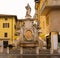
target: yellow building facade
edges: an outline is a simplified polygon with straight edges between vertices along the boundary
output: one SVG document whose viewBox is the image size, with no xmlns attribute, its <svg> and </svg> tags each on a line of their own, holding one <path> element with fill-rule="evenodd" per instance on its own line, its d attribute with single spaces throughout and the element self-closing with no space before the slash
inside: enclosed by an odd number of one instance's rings
<svg viewBox="0 0 60 58">
<path fill-rule="evenodd" d="M 48 30 L 49 26 L 48 25 L 48 21 L 46 21 L 46 16 L 44 15 L 39 14 L 42 12 L 40 10 L 42 6 L 44 0 L 35 0 L 35 9 L 36 9 L 38 14 L 37 17 L 37 18 L 40 22 L 40 29 L 41 27 L 40 31 L 41 29 L 40 36 L 40 37 L 44 39 L 47 34 L 48 34 Z"/>
<path fill-rule="evenodd" d="M 56 32 L 60 33 L 60 25 L 59 27 L 60 23 L 60 1 L 58 0 L 35 0 L 35 8 L 38 12 L 38 19 L 40 20 L 40 24 L 41 30 L 40 36 L 43 38 L 49 35 L 51 31 L 52 32 Z"/>
<path fill-rule="evenodd" d="M 14 15 L 0 15 L 0 42 L 3 42 L 3 44 L 7 44 L 5 43 L 12 44 L 14 42 L 15 34 L 16 30 L 15 32 L 16 27 L 16 23 L 17 17 Z"/>
</svg>

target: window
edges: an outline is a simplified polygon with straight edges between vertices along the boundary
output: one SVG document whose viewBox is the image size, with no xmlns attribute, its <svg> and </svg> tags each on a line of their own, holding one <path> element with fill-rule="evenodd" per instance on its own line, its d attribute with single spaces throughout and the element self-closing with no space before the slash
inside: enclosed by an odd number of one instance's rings
<svg viewBox="0 0 60 58">
<path fill-rule="evenodd" d="M 3 23 L 3 28 L 9 28 L 9 23 Z"/>
<path fill-rule="evenodd" d="M 16 25 L 14 25 L 14 29 L 16 29 Z"/>
<path fill-rule="evenodd" d="M 7 20 L 7 17 L 5 17 L 5 20 Z"/>
<path fill-rule="evenodd" d="M 7 37 L 8 34 L 6 33 L 4 33 L 4 37 Z"/>
<path fill-rule="evenodd" d="M 47 27 L 49 24 L 49 17 L 47 17 L 46 21 Z"/>
</svg>

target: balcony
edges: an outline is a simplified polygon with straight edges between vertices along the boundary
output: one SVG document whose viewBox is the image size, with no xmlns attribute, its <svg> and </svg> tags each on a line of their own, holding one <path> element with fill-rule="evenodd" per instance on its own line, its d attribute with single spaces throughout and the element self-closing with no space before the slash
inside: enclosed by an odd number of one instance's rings
<svg viewBox="0 0 60 58">
<path fill-rule="evenodd" d="M 60 7 L 60 0 L 44 0 L 42 4 L 41 2 L 42 6 L 41 8 L 40 6 L 40 14 L 42 15 L 46 15 L 50 10 L 55 9 L 59 9 Z"/>
</svg>

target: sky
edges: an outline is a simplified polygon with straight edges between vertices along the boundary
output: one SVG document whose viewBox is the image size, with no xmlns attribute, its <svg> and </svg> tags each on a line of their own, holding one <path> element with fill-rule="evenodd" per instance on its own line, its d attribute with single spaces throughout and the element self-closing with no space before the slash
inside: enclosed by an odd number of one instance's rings
<svg viewBox="0 0 60 58">
<path fill-rule="evenodd" d="M 26 11 L 25 7 L 27 4 L 28 2 L 30 4 L 31 8 L 31 15 L 33 16 L 35 12 L 35 5 L 34 0 L 0 0 L 0 14 L 6 14 L 13 15 L 17 15 L 18 19 L 25 18 Z"/>
</svg>

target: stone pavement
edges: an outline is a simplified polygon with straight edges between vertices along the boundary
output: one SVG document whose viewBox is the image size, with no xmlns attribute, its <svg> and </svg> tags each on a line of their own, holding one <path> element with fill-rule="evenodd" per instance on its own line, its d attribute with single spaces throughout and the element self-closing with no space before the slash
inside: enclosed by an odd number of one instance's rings
<svg viewBox="0 0 60 58">
<path fill-rule="evenodd" d="M 0 54 L 0 58 L 60 58 L 60 55 L 42 55 L 30 54 L 21 55 L 19 54 L 2 54 L 4 55 Z"/>
<path fill-rule="evenodd" d="M 56 51 L 54 54 L 50 54 L 50 50 L 40 50 L 40 52 L 38 56 L 35 52 L 35 50 L 31 50 L 29 55 L 28 53 L 29 53 L 27 49 L 25 49 L 25 53 L 27 54 L 25 54 L 20 55 L 20 53 L 19 49 L 11 49 L 9 54 L 6 53 L 6 49 L 5 48 L 4 53 L 0 54 L 0 58 L 60 58 L 60 53 L 59 55 Z M 33 52 L 33 53 L 32 54 L 32 52 Z"/>
</svg>

